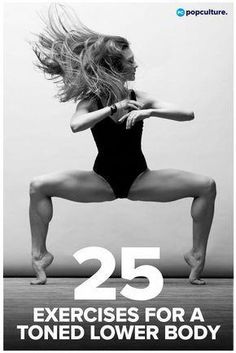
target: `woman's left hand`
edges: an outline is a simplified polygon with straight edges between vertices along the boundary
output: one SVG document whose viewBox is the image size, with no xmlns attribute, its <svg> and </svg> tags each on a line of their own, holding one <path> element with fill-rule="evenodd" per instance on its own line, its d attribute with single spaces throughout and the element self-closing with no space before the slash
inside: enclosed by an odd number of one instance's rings
<svg viewBox="0 0 236 353">
<path fill-rule="evenodd" d="M 121 117 L 118 121 L 120 123 L 122 123 L 126 118 L 126 129 L 128 129 L 132 128 L 135 124 L 137 122 L 145 119 L 150 117 L 150 111 L 149 109 L 145 109 L 143 110 L 133 110 L 130 112 Z"/>
</svg>

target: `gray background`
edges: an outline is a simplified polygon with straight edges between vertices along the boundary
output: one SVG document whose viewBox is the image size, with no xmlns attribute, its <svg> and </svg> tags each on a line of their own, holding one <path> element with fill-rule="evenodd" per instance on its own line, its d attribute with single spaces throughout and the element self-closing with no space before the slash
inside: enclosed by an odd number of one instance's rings
<svg viewBox="0 0 236 353">
<path fill-rule="evenodd" d="M 170 3 L 75 3 L 71 4 L 82 21 L 89 27 L 100 32 L 127 36 L 139 65 L 136 82 L 133 87 L 146 92 L 148 96 L 175 103 L 181 107 L 194 110 L 196 118 L 192 121 L 183 123 L 154 118 L 145 121 L 143 140 L 143 150 L 150 169 L 176 168 L 210 176 L 216 180 L 218 192 L 216 204 L 215 217 L 210 235 L 205 276 L 232 276 L 233 194 L 232 190 L 233 167 L 232 70 L 233 51 L 232 46 L 232 5 L 227 3 L 174 4 Z M 5 275 L 32 275 L 30 256 L 30 231 L 28 219 L 28 190 L 30 180 L 37 175 L 69 169 L 91 170 L 96 153 L 96 148 L 89 130 L 73 135 L 68 124 L 75 108 L 73 103 L 60 104 L 55 98 L 56 86 L 44 78 L 31 64 L 36 59 L 26 40 L 34 38 L 29 32 L 38 33 L 43 26 L 37 13 L 46 14 L 48 5 L 41 3 L 7 3 L 5 7 L 4 87 L 5 119 L 5 153 L 4 172 L 5 176 L 4 199 L 4 263 Z M 165 276 L 186 276 L 188 269 L 181 255 L 192 246 L 192 221 L 190 216 L 191 198 L 168 203 L 148 203 L 123 200 L 98 204 L 80 204 L 61 199 L 54 199 L 54 217 L 49 229 L 48 248 L 55 254 L 55 260 L 48 272 L 49 275 L 89 275 L 98 265 L 98 261 L 90 261 L 79 267 L 72 255 L 79 249 L 88 246 L 102 246 L 111 251 L 118 261 L 115 274 L 119 274 L 120 248 L 126 246 L 161 246 L 161 258 L 157 265 Z M 228 16 L 177 17 L 176 12 L 177 7 L 226 9 Z"/>
</svg>

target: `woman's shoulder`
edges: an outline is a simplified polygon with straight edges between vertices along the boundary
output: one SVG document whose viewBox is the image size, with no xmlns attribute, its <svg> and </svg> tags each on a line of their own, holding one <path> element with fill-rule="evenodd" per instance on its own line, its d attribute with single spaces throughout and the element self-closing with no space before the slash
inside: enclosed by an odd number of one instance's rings
<svg viewBox="0 0 236 353">
<path fill-rule="evenodd" d="M 85 109 L 89 112 L 91 112 L 99 108 L 99 103 L 97 99 L 93 98 L 84 98 L 79 100 L 76 106 L 76 111 L 83 109 Z"/>
<path fill-rule="evenodd" d="M 146 108 L 144 109 L 150 108 L 154 108 L 155 104 L 155 99 L 145 92 L 144 91 L 136 90 L 135 91 L 136 100 L 143 104 L 143 109 Z"/>
<path fill-rule="evenodd" d="M 129 96 L 132 97 L 130 96 L 135 96 L 136 98 L 140 100 L 144 100 L 148 99 L 147 97 L 147 93 L 136 89 L 129 89 Z"/>
</svg>

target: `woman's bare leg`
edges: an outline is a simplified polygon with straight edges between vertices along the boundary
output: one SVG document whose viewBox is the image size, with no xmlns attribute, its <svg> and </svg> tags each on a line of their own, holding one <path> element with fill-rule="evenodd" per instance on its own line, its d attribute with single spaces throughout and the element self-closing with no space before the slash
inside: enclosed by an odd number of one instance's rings
<svg viewBox="0 0 236 353">
<path fill-rule="evenodd" d="M 115 198 L 112 190 L 106 181 L 94 172 L 78 171 L 67 171 L 69 172 L 54 173 L 40 176 L 35 178 L 30 185 L 30 206 L 29 210 L 32 241 L 32 265 L 37 277 L 31 284 L 46 284 L 46 278 L 45 269 L 50 265 L 53 260 L 53 255 L 48 252 L 46 246 L 46 239 L 50 220 L 52 219 L 53 211 L 53 207 L 51 198 L 54 196 L 77 202 L 101 202 L 114 200 Z"/>
<path fill-rule="evenodd" d="M 194 197 L 191 209 L 191 215 L 193 219 L 193 246 L 191 250 L 184 255 L 185 260 L 191 268 L 191 272 L 189 277 L 191 284 L 205 284 L 205 282 L 199 278 L 204 268 L 208 237 L 209 235 L 214 213 L 214 206 L 216 194 L 216 185 L 213 179 L 205 176 L 179 170 L 171 169 L 164 169 L 153 171 L 149 170 L 136 179 L 131 188 L 128 197 L 129 199 L 134 200 L 168 202 L 188 197 Z"/>
</svg>

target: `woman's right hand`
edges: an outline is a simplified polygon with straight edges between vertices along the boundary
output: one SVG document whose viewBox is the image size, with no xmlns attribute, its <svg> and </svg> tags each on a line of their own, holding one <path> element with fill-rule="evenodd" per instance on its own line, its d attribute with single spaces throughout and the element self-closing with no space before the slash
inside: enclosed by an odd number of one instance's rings
<svg viewBox="0 0 236 353">
<path fill-rule="evenodd" d="M 125 99 L 116 103 L 115 104 L 117 108 L 118 111 L 123 110 L 130 110 L 128 111 L 142 109 L 143 105 L 137 101 L 128 99 Z"/>
</svg>

